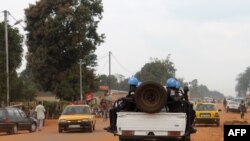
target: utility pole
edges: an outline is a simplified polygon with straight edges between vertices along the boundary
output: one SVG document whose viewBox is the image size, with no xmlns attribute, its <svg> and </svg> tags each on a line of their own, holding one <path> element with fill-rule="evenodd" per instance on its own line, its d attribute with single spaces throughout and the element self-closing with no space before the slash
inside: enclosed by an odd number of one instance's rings
<svg viewBox="0 0 250 141">
<path fill-rule="evenodd" d="M 109 50 L 109 96 L 111 93 L 111 52 Z"/>
<path fill-rule="evenodd" d="M 82 59 L 80 59 L 80 98 L 81 102 L 83 98 L 82 95 L 82 68 L 81 67 L 82 63 Z"/>
<path fill-rule="evenodd" d="M 8 12 L 7 10 L 4 10 L 4 14 L 5 28 L 5 40 L 6 56 L 6 95 L 7 93 L 6 100 L 6 104 L 8 107 L 9 103 L 9 98 L 10 100 L 9 95 L 9 63 L 8 48 L 8 26 L 7 22 L 8 22 L 7 16 Z"/>
</svg>

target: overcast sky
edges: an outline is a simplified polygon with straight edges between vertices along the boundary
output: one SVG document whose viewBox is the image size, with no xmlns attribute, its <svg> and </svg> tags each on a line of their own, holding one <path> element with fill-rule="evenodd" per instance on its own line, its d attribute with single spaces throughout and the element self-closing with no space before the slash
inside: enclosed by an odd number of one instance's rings
<svg viewBox="0 0 250 141">
<path fill-rule="evenodd" d="M 176 76 L 183 78 L 187 81 L 198 79 L 199 84 L 204 84 L 211 90 L 217 90 L 227 95 L 236 95 L 235 87 L 238 74 L 244 72 L 249 65 L 250 59 L 250 42 L 249 38 L 250 32 L 250 0 L 153 0 L 103 0 L 104 9 L 103 18 L 100 23 L 98 32 L 106 35 L 105 43 L 98 47 L 97 52 L 99 66 L 96 68 L 98 73 L 104 73 L 108 74 L 108 52 L 112 51 L 112 63 L 111 70 L 112 74 L 121 74 L 128 77 L 139 71 L 144 64 L 150 61 L 150 57 L 155 58 L 164 59 L 171 53 L 171 59 L 177 69 Z M 35 0 L 10 0 L 1 2 L 0 11 L 7 10 L 17 19 L 24 19 L 24 8 L 27 8 L 29 3 L 35 4 Z M 0 16 L 0 20 L 3 21 L 3 12 Z"/>
</svg>

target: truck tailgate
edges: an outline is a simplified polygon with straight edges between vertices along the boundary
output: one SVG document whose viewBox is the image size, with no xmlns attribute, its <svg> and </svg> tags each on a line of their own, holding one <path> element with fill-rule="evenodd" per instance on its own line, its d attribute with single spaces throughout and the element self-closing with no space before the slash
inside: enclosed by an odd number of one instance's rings
<svg viewBox="0 0 250 141">
<path fill-rule="evenodd" d="M 152 114 L 141 112 L 118 112 L 117 115 L 117 134 L 122 136 L 126 136 L 126 132 L 129 131 L 127 132 L 134 135 L 132 136 L 146 136 L 150 135 L 159 136 L 183 136 L 185 132 L 186 124 L 186 114 L 184 113 L 152 113 Z"/>
</svg>

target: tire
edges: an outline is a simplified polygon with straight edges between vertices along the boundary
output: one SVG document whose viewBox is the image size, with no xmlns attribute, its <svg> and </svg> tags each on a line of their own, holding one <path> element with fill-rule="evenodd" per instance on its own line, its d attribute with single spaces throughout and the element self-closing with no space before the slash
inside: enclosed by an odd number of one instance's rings
<svg viewBox="0 0 250 141">
<path fill-rule="evenodd" d="M 183 136 L 181 139 L 181 141 L 191 141 L 190 135 L 186 135 L 188 136 Z"/>
<path fill-rule="evenodd" d="M 37 125 L 34 123 L 32 123 L 30 127 L 29 132 L 35 132 L 37 129 Z"/>
<path fill-rule="evenodd" d="M 218 126 L 220 126 L 220 122 L 219 120 L 216 124 L 216 126 L 220 127 Z"/>
<path fill-rule="evenodd" d="M 89 128 L 89 132 L 92 133 L 94 130 L 94 125 L 92 123 Z"/>
<path fill-rule="evenodd" d="M 63 132 L 63 129 L 58 128 L 58 132 L 61 133 Z"/>
<path fill-rule="evenodd" d="M 11 128 L 11 130 L 7 133 L 10 134 L 17 134 L 18 133 L 18 129 L 16 124 L 14 124 Z"/>
<path fill-rule="evenodd" d="M 137 89 L 135 93 L 135 99 L 137 108 L 144 112 L 151 113 L 159 112 L 166 104 L 167 100 L 167 96 L 166 91 L 162 85 L 156 82 L 152 81 L 149 81 L 142 83 Z"/>
</svg>

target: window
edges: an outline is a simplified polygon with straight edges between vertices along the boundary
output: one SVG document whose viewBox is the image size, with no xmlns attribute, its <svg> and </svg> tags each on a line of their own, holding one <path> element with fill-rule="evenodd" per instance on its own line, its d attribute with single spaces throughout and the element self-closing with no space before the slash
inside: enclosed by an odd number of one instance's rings
<svg viewBox="0 0 250 141">
<path fill-rule="evenodd" d="M 62 114 L 90 114 L 90 110 L 89 107 L 85 106 L 68 106 L 70 107 L 66 107 L 63 112 Z"/>
<path fill-rule="evenodd" d="M 0 121 L 6 118 L 5 111 L 4 109 L 0 109 Z"/>
<path fill-rule="evenodd" d="M 18 111 L 23 118 L 26 118 L 27 117 L 25 113 L 21 110 L 18 110 Z"/>
<path fill-rule="evenodd" d="M 197 105 L 196 110 L 199 111 L 211 111 L 216 110 L 215 105 L 209 104 L 200 104 L 202 105 Z"/>
</svg>

